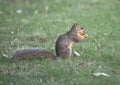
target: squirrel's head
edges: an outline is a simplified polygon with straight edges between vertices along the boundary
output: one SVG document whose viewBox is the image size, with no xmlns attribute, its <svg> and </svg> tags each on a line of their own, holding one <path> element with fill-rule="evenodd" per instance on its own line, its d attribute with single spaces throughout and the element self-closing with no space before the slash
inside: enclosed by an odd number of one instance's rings
<svg viewBox="0 0 120 85">
<path fill-rule="evenodd" d="M 78 42 L 82 40 L 87 37 L 89 36 L 85 33 L 85 29 L 78 24 L 79 23 L 74 23 L 71 29 L 72 35 L 73 33 L 73 38 L 75 42 Z"/>
</svg>

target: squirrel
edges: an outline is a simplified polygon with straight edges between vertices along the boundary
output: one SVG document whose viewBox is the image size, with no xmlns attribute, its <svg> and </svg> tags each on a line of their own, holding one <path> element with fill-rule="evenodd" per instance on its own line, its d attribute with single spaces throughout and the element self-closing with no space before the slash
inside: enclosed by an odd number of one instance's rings
<svg viewBox="0 0 120 85">
<path fill-rule="evenodd" d="M 84 39 L 85 38 L 89 36 L 85 33 L 85 29 L 78 24 L 79 23 L 74 23 L 71 29 L 66 33 L 62 35 L 60 35 L 56 41 L 55 46 L 56 56 L 50 52 L 44 49 L 37 48 L 23 49 L 16 51 L 17 52 L 13 55 L 12 59 L 15 60 L 19 60 L 23 59 L 27 57 L 29 58 L 30 57 L 47 58 L 50 58 L 55 59 L 57 57 L 61 57 L 65 59 L 66 59 L 70 58 L 72 51 L 71 53 L 72 49 L 71 50 L 73 43 L 77 43 Z"/>
</svg>

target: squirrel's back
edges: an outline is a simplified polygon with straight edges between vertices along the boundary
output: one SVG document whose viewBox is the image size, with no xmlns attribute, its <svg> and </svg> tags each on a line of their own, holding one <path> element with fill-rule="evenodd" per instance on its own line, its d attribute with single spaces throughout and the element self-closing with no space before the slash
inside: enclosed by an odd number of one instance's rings
<svg viewBox="0 0 120 85">
<path fill-rule="evenodd" d="M 31 57 L 44 58 L 55 58 L 55 56 L 50 52 L 44 49 L 32 48 L 28 48 L 30 49 L 25 49 L 17 50 L 15 54 L 13 55 L 12 59 L 15 60 L 19 60 L 23 59 L 27 57 L 30 58 Z"/>
</svg>

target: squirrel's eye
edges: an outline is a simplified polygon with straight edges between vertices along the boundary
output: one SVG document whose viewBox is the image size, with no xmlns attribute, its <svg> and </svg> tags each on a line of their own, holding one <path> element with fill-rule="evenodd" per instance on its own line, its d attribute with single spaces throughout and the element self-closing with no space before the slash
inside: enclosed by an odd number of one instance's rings
<svg viewBox="0 0 120 85">
<path fill-rule="evenodd" d="M 84 29 L 82 26 L 81 29 Z"/>
</svg>

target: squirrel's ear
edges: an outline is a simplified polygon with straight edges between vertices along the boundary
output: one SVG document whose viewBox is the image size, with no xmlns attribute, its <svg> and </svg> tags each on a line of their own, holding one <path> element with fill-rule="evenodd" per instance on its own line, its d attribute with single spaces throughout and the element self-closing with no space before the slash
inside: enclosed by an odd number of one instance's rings
<svg viewBox="0 0 120 85">
<path fill-rule="evenodd" d="M 74 23 L 74 27 L 78 26 L 78 23 Z"/>
<path fill-rule="evenodd" d="M 74 23 L 72 27 L 72 29 L 76 29 L 76 28 L 78 25 L 78 23 Z"/>
<path fill-rule="evenodd" d="M 74 26 L 77 26 L 78 24 L 79 23 L 74 23 Z"/>
</svg>

